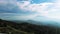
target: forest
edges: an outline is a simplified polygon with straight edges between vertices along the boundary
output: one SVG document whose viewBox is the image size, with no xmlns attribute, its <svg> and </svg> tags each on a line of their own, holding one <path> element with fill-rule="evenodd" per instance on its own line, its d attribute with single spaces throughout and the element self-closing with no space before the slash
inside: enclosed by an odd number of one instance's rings
<svg viewBox="0 0 60 34">
<path fill-rule="evenodd" d="M 60 28 L 56 27 L 50 26 L 39 25 L 28 23 L 28 22 L 16 23 L 12 21 L 9 21 L 0 19 L 0 33 L 4 33 L 13 34 L 60 34 Z"/>
</svg>

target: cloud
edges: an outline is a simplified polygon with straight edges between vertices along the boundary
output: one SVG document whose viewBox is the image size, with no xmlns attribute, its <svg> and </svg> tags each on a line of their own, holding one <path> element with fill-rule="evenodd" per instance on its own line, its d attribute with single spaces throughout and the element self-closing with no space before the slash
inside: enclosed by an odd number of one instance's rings
<svg viewBox="0 0 60 34">
<path fill-rule="evenodd" d="M 29 20 L 34 18 L 38 15 L 33 14 L 35 15 L 26 15 L 16 16 L 12 16 L 18 19 L 16 20 Z"/>
<path fill-rule="evenodd" d="M 24 12 L 26 11 L 20 9 L 16 3 L 18 2 L 15 0 L 0 0 L 0 18 L 5 19 L 12 20 L 10 19 L 14 20 L 12 19 L 18 19 L 19 21 L 19 17 L 20 18 L 24 19 L 22 18 L 26 19 L 30 19 L 34 18 L 34 13 L 32 12 L 26 12 L 28 11 Z M 27 4 L 27 3 L 26 2 L 26 4 Z"/>
<path fill-rule="evenodd" d="M 12 18 L 15 19 L 15 18 L 18 19 L 19 18 L 23 19 L 23 18 L 26 19 L 27 18 L 27 19 L 35 19 L 38 16 L 48 17 L 48 18 L 56 18 L 56 19 L 60 19 L 59 17 L 60 17 L 60 12 L 59 12 L 60 11 L 60 0 L 58 0 L 54 2 L 43 2 L 43 3 L 38 3 L 38 4 L 37 3 L 31 3 L 32 0 L 23 0 L 23 1 L 16 1 L 16 0 L 0 0 L 0 16 L 3 16 L 4 19 L 4 16 L 3 15 L 5 15 L 5 18 L 9 17 L 9 19 L 12 19 Z M 8 16 L 8 15 L 10 15 Z M 12 17 L 12 16 L 14 16 Z M 25 15 L 24 15 L 25 14 Z M 14 18 L 13 17 L 14 17 Z"/>
<path fill-rule="evenodd" d="M 37 16 L 43 16 L 49 18 L 56 19 L 60 19 L 60 0 L 56 0 L 53 2 L 47 2 L 35 4 L 37 3 L 34 4 L 34 2 L 32 5 L 30 1 L 25 1 L 17 2 L 17 4 L 21 10 L 27 11 L 36 12 Z"/>
<path fill-rule="evenodd" d="M 14 13 L 1 13 L 0 16 L 1 19 L 10 20 L 25 20 L 32 19 L 38 15 L 32 14 L 28 15 L 24 14 Z"/>
<path fill-rule="evenodd" d="M 22 2 L 17 2 L 17 4 L 20 8 L 21 10 L 28 11 L 35 12 L 39 14 L 39 12 L 41 16 L 42 15 L 44 14 L 44 16 L 48 13 L 47 9 L 49 9 L 47 8 L 53 4 L 54 3 L 46 3 L 48 2 L 45 3 L 33 4 L 32 5 L 30 1 L 20 1 Z"/>
<path fill-rule="evenodd" d="M 16 0 L 0 0 L 0 13 L 3 12 L 11 12 L 12 14 L 12 9 L 16 8 L 17 7 L 16 4 Z"/>
<path fill-rule="evenodd" d="M 20 17 L 20 18 L 28 18 L 29 19 L 35 18 L 36 16 L 46 16 L 48 14 L 48 11 L 45 10 L 53 3 L 39 3 L 39 4 L 31 4 L 31 1 L 30 0 L 20 1 L 17 2 L 16 0 L 0 0 L 0 13 L 2 13 L 2 14 L 0 14 L 0 16 L 2 16 L 3 18 L 6 18 L 9 17 L 9 19 L 14 18 L 12 16 L 14 16 L 16 18 Z M 26 15 L 21 16 L 21 15 L 18 14 L 16 15 L 16 13 L 20 13 L 20 14 L 26 14 Z M 35 13 L 35 14 L 31 14 L 31 13 Z M 28 15 L 26 13 L 28 13 Z M 19 15 L 18 17 L 17 15 Z M 36 15 L 34 16 L 34 15 Z M 30 13 L 30 14 L 29 14 Z M 4 15 L 5 15 L 5 16 Z M 27 16 L 26 15 L 27 15 Z M 17 16 L 17 17 L 16 16 Z M 24 17 L 25 16 L 25 17 Z"/>
<path fill-rule="evenodd" d="M 60 19 L 60 0 L 56 0 L 54 4 L 53 2 L 53 5 L 48 9 L 48 13 L 49 12 L 47 17 L 56 19 Z"/>
<path fill-rule="evenodd" d="M 0 13 L 23 13 L 21 14 L 25 13 L 30 13 L 26 11 L 26 12 L 23 10 L 21 10 L 17 4 L 19 2 L 16 0 L 0 0 Z M 29 1 L 30 1 L 31 0 L 29 0 Z M 26 2 L 26 4 L 27 4 L 27 3 Z"/>
</svg>

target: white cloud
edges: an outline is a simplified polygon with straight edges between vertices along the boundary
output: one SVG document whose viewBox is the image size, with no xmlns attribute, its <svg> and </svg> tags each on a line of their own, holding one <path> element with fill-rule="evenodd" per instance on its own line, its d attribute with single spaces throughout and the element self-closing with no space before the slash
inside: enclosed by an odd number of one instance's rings
<svg viewBox="0 0 60 34">
<path fill-rule="evenodd" d="M 4 12 L 2 13 L 0 13 L 0 18 L 7 19 L 17 19 L 21 18 L 24 19 L 22 18 L 27 19 L 31 19 L 35 17 L 37 15 L 25 15 L 21 14 L 17 13 L 19 14 L 15 13 L 10 13 L 9 14 L 9 9 L 10 11 L 14 9 L 12 8 L 14 8 L 18 5 L 16 5 L 17 1 L 15 0 L 0 0 L 0 10 L 4 10 L 2 11 Z M 25 2 L 24 6 L 29 4 L 29 2 L 25 1 Z M 18 9 L 19 11 L 19 8 L 15 9 L 17 10 Z M 8 10 L 7 12 L 4 11 Z M 0 11 L 1 12 L 3 12 L 1 11 Z M 13 12 L 14 12 L 14 11 L 13 10 Z"/>
<path fill-rule="evenodd" d="M 17 17 L 17 19 L 22 20 L 27 20 L 35 18 L 37 15 L 21 15 L 19 16 L 12 16 L 16 19 Z"/>
<path fill-rule="evenodd" d="M 29 15 L 20 14 L 12 13 L 1 13 L 0 16 L 1 20 L 2 19 L 12 20 L 10 19 L 15 20 L 27 20 L 35 18 L 37 15 L 33 14 Z"/>
<path fill-rule="evenodd" d="M 54 4 L 53 2 L 53 5 L 48 9 L 48 13 L 49 12 L 47 17 L 56 19 L 60 19 L 60 0 L 56 0 Z"/>
<path fill-rule="evenodd" d="M 44 16 L 47 15 L 48 11 L 46 11 L 50 5 L 54 4 L 52 3 L 43 3 L 35 4 L 31 4 L 31 2 L 29 1 L 23 1 L 21 2 L 17 2 L 17 4 L 20 8 L 21 9 L 25 11 L 37 12 L 38 14 L 41 13 L 39 14 Z"/>
<path fill-rule="evenodd" d="M 0 0 L 0 6 L 3 6 L 5 9 L 7 8 L 10 10 L 10 9 L 13 9 L 14 7 L 18 6 L 21 10 L 24 10 L 24 11 L 36 12 L 36 14 L 33 15 L 28 15 L 24 17 L 24 16 L 17 16 L 22 18 L 28 18 L 29 19 L 35 18 L 36 16 L 44 16 L 49 18 L 56 18 L 56 19 L 60 19 L 60 0 L 55 1 L 55 2 L 51 3 L 50 2 L 40 3 L 39 4 L 31 4 L 30 0 L 20 1 L 19 2 L 16 2 L 16 0 Z M 10 6 L 8 4 L 10 4 Z M 8 5 L 8 6 L 7 5 Z"/>
<path fill-rule="evenodd" d="M 55 0 L 55 2 L 51 3 L 49 2 L 48 4 L 47 2 L 45 3 L 33 4 L 32 5 L 30 1 L 27 1 L 17 2 L 17 4 L 20 8 L 21 9 L 25 11 L 25 10 L 28 11 L 34 12 L 32 11 L 37 12 L 37 15 L 42 16 L 44 16 L 50 18 L 60 19 L 60 0 Z M 22 4 L 22 2 L 23 2 L 23 3 Z"/>
</svg>

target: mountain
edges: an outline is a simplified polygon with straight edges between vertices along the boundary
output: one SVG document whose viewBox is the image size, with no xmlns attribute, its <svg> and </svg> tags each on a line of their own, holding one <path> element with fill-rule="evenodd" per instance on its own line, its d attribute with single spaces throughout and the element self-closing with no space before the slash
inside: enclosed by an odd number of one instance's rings
<svg viewBox="0 0 60 34">
<path fill-rule="evenodd" d="M 22 21 L 24 22 L 18 23 L 16 21 L 16 23 L 12 21 L 9 21 L 0 19 L 0 32 L 3 32 L 11 34 L 60 34 L 60 28 L 58 28 L 51 26 L 39 25 L 34 24 L 26 22 Z M 31 21 L 30 19 L 29 21 Z M 35 22 L 35 21 L 34 20 L 34 22 Z"/>
</svg>

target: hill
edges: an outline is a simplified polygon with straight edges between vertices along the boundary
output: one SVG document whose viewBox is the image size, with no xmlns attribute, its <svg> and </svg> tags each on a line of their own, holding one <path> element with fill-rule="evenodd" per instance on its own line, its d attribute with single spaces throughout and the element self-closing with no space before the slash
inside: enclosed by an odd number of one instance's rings
<svg viewBox="0 0 60 34">
<path fill-rule="evenodd" d="M 33 24 L 26 22 L 17 23 L 10 21 L 0 19 L 0 33 L 4 33 L 15 34 L 60 34 L 60 28 L 56 27 L 50 26 L 39 25 Z"/>
</svg>

